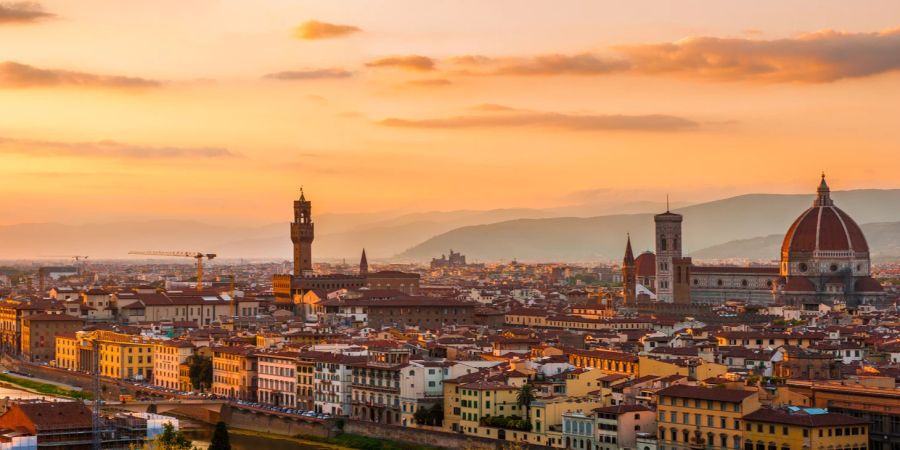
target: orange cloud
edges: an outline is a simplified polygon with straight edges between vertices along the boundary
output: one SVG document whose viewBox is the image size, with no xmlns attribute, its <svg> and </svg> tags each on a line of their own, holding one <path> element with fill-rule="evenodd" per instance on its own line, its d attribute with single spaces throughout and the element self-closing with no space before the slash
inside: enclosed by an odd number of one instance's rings
<svg viewBox="0 0 900 450">
<path fill-rule="evenodd" d="M 22 2 L 10 2 L 0 3 L 0 24 L 15 24 L 30 23 L 49 18 L 55 15 L 44 11 L 40 4 L 36 2 Z"/>
<path fill-rule="evenodd" d="M 510 75 L 521 76 L 562 75 L 598 75 L 627 70 L 629 63 L 620 59 L 606 58 L 587 53 L 582 53 L 573 55 L 553 54 L 524 58 L 492 58 L 484 56 L 470 55 L 453 58 L 451 61 L 472 71 L 473 74 Z"/>
<path fill-rule="evenodd" d="M 372 61 L 365 65 L 369 67 L 392 67 L 406 70 L 417 71 L 430 71 L 435 69 L 435 61 L 431 58 L 418 55 L 410 55 L 406 56 L 396 56 L 383 58 Z"/>
<path fill-rule="evenodd" d="M 113 88 L 128 89 L 157 87 L 162 84 L 158 81 L 134 77 L 101 75 L 56 69 L 43 69 L 15 62 L 0 63 L 0 87 L 25 88 L 42 87 L 72 86 L 98 88 Z"/>
<path fill-rule="evenodd" d="M 519 110 L 499 105 L 481 105 L 473 109 L 487 114 L 452 116 L 454 117 L 431 119 L 412 119 L 390 118 L 377 122 L 382 125 L 393 127 L 435 129 L 479 128 L 544 127 L 580 131 L 625 130 L 638 131 L 676 131 L 695 128 L 700 125 L 696 122 L 676 116 L 658 114 L 646 115 L 610 115 L 572 114 Z"/>
<path fill-rule="evenodd" d="M 806 34 L 793 38 L 767 40 L 703 37 L 686 39 L 672 43 L 624 46 L 616 48 L 631 61 L 632 71 L 644 74 L 673 74 L 723 80 L 746 80 L 770 82 L 797 82 L 820 83 L 874 75 L 900 69 L 900 28 L 870 33 L 846 33 L 829 30 Z"/>
<path fill-rule="evenodd" d="M 315 40 L 341 37 L 363 31 L 355 26 L 333 24 L 311 20 L 299 25 L 294 31 L 294 36 L 300 39 L 307 40 Z"/>
<path fill-rule="evenodd" d="M 233 158 L 241 156 L 227 149 L 215 147 L 188 148 L 178 147 L 156 147 L 126 144 L 108 140 L 92 142 L 68 142 L 16 139 L 0 137 L 0 154 L 16 154 L 47 157 L 96 157 L 134 159 L 167 159 L 190 158 Z"/>
<path fill-rule="evenodd" d="M 648 75 L 671 75 L 728 81 L 794 82 L 821 83 L 875 75 L 900 69 L 900 28 L 870 33 L 847 33 L 828 30 L 805 34 L 791 38 L 770 40 L 738 38 L 696 37 L 667 43 L 628 45 L 613 47 L 614 56 L 603 56 L 590 53 L 541 55 L 532 57 L 495 58 L 481 55 L 467 55 L 450 58 L 450 62 L 469 75 L 526 76 L 551 76 L 568 75 L 595 76 L 616 73 L 630 73 Z"/>
<path fill-rule="evenodd" d="M 263 77 L 267 79 L 282 80 L 306 80 L 329 79 L 334 79 L 347 78 L 352 76 L 352 73 L 346 70 L 337 68 L 332 68 L 328 69 L 317 69 L 293 71 L 285 71 L 268 74 Z"/>
<path fill-rule="evenodd" d="M 438 78 L 436 79 L 425 79 L 411 80 L 406 82 L 406 85 L 414 87 L 439 87 L 448 86 L 453 84 L 450 80 L 446 79 Z"/>
</svg>

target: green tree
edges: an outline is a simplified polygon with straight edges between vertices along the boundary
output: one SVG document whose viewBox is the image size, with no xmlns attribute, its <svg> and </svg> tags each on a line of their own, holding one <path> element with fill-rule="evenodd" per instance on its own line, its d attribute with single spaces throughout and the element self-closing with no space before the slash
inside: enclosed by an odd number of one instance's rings
<svg viewBox="0 0 900 450">
<path fill-rule="evenodd" d="M 415 421 L 418 425 L 423 425 L 429 422 L 429 415 L 424 407 L 420 406 L 416 411 L 413 416 Z"/>
<path fill-rule="evenodd" d="M 526 421 L 530 422 L 530 405 L 535 399 L 534 387 L 529 383 L 525 383 L 527 384 L 522 385 L 517 394 L 517 403 L 520 407 L 524 407 L 526 411 Z"/>
<path fill-rule="evenodd" d="M 216 425 L 211 440 L 211 444 L 207 450 L 231 450 L 228 428 L 224 422 L 220 421 L 216 423 Z"/>
<path fill-rule="evenodd" d="M 192 355 L 186 361 L 189 366 L 189 375 L 193 389 L 202 390 L 208 389 L 211 385 L 213 372 L 212 367 L 212 358 L 200 355 Z"/>
<path fill-rule="evenodd" d="M 194 449 L 192 441 L 185 437 L 181 431 L 175 430 L 173 425 L 170 422 L 163 425 L 163 432 L 155 438 L 151 447 L 155 450 L 192 450 Z"/>
<path fill-rule="evenodd" d="M 429 408 L 428 414 L 431 425 L 438 426 L 442 426 L 443 421 L 444 417 L 444 409 L 442 403 L 436 403 Z"/>
</svg>

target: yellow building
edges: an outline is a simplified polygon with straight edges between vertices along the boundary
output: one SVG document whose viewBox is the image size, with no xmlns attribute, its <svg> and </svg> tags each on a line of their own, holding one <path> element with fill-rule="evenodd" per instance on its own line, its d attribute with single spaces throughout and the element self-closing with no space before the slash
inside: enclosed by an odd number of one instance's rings
<svg viewBox="0 0 900 450">
<path fill-rule="evenodd" d="M 100 352 L 99 357 L 100 375 L 109 377 L 122 379 L 153 380 L 153 354 L 154 342 L 151 338 L 144 336 L 124 334 L 110 331 L 92 331 Z M 80 332 L 75 335 L 83 339 L 91 339 L 89 333 Z"/>
<path fill-rule="evenodd" d="M 740 449 L 742 445 L 743 416 L 759 409 L 760 404 L 757 391 L 717 388 L 707 388 L 684 385 L 674 385 L 657 392 L 657 415 L 659 448 L 669 450 L 685 450 L 698 447 L 707 449 L 728 450 Z"/>
<path fill-rule="evenodd" d="M 153 362 L 153 349 L 155 341 L 145 336 L 125 334 L 105 330 L 88 332 L 82 331 L 76 332 L 74 336 L 70 335 L 62 335 L 56 336 L 56 346 L 55 357 L 58 366 L 70 370 L 93 371 L 93 353 L 95 340 L 99 351 L 99 358 L 100 374 L 112 378 L 142 380 L 152 380 L 154 367 Z"/>
<path fill-rule="evenodd" d="M 570 371 L 565 374 L 565 383 L 566 395 L 573 397 L 587 396 L 589 393 L 596 392 L 596 396 L 602 398 L 610 392 L 609 385 L 605 386 L 601 379 L 610 375 L 599 369 L 589 368 L 583 368 Z M 621 381 L 626 381 L 628 377 L 622 376 Z M 599 405 L 603 407 L 608 405 Z"/>
<path fill-rule="evenodd" d="M 459 385 L 459 421 L 456 430 L 464 434 L 486 438 L 550 446 L 560 445 L 561 437 L 562 414 L 566 412 L 581 411 L 586 413 L 603 405 L 600 397 L 575 397 L 559 396 L 535 399 L 528 410 L 518 404 L 518 393 L 520 388 L 504 382 L 492 381 L 476 381 Z M 512 418 L 524 422 L 527 415 L 530 420 L 531 427 L 511 426 L 504 426 L 497 422 L 495 418 Z"/>
<path fill-rule="evenodd" d="M 574 350 L 569 355 L 570 363 L 580 368 L 596 368 L 609 373 L 617 373 L 629 375 L 637 375 L 639 372 L 639 358 L 633 354 L 607 350 Z"/>
<path fill-rule="evenodd" d="M 180 367 L 194 352 L 194 346 L 190 342 L 174 340 L 160 341 L 155 344 L 153 348 L 154 363 L 153 382 L 156 386 L 184 391 L 191 391 L 189 379 L 186 387 L 182 382 L 181 377 Z"/>
<path fill-rule="evenodd" d="M 187 392 L 195 391 L 190 377 L 190 365 L 186 363 L 178 364 L 178 376 L 179 390 Z"/>
<path fill-rule="evenodd" d="M 682 360 L 671 360 L 669 361 L 651 358 L 646 356 L 639 356 L 639 371 L 638 376 L 644 376 L 651 375 L 663 377 L 674 375 L 681 375 L 691 377 L 698 380 L 705 380 L 722 376 L 728 372 L 728 366 L 721 364 L 709 362 L 702 359 L 693 359 L 686 363 Z"/>
<path fill-rule="evenodd" d="M 80 340 L 76 337 L 76 333 L 69 333 L 67 334 L 61 334 L 56 336 L 55 359 L 57 367 L 73 371 L 83 370 L 80 361 Z"/>
<path fill-rule="evenodd" d="M 212 349 L 213 377 L 212 390 L 215 395 L 249 401 L 256 401 L 257 375 L 257 362 L 255 354 L 255 348 L 251 347 L 216 347 Z"/>
<path fill-rule="evenodd" d="M 520 389 L 503 382 L 489 381 L 477 381 L 459 385 L 460 395 L 460 419 L 459 426 L 461 431 L 466 434 L 497 438 L 496 434 L 491 437 L 490 428 L 480 424 L 480 420 L 487 416 L 517 416 L 524 418 L 526 411 L 517 404 L 517 394 Z"/>
<path fill-rule="evenodd" d="M 763 408 L 744 416 L 744 430 L 743 437 L 745 450 L 770 450 L 867 449 L 869 442 L 869 423 L 864 419 L 836 413 L 825 413 L 822 409 L 812 410 L 796 408 L 791 410 Z"/>
</svg>

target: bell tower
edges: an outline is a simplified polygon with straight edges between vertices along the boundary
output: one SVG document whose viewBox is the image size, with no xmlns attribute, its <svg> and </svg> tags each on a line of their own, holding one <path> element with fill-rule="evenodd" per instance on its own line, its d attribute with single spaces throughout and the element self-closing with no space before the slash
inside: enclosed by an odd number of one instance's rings
<svg viewBox="0 0 900 450">
<path fill-rule="evenodd" d="M 681 245 L 682 241 L 682 224 L 683 216 L 669 211 L 667 197 L 667 212 L 654 215 L 656 246 L 656 292 L 658 301 L 669 303 L 674 302 L 674 290 L 676 282 L 676 271 L 672 260 L 682 257 Z"/>
<path fill-rule="evenodd" d="M 363 249 L 359 265 L 359 275 L 362 276 L 366 276 L 368 273 L 368 264 L 365 249 Z"/>
<path fill-rule="evenodd" d="M 625 253 L 622 266 L 623 290 L 624 305 L 631 306 L 636 303 L 636 282 L 635 261 L 630 240 L 630 235 L 628 235 Z"/>
<path fill-rule="evenodd" d="M 307 201 L 301 187 L 300 198 L 294 201 L 294 220 L 291 224 L 291 239 L 293 243 L 293 264 L 294 262 L 293 275 L 296 277 L 307 277 L 312 276 L 313 272 L 311 249 L 311 245 L 314 238 L 314 225 L 311 219 L 311 202 Z"/>
</svg>

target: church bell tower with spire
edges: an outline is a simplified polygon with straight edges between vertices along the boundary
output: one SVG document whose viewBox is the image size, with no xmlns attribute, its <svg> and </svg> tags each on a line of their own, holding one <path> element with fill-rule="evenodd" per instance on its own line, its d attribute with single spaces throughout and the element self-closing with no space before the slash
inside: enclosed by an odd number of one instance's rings
<svg viewBox="0 0 900 450">
<path fill-rule="evenodd" d="M 623 286 L 623 291 L 624 305 L 631 306 L 636 304 L 636 280 L 635 261 L 630 240 L 630 233 L 627 238 L 626 248 L 622 266 Z"/>
<path fill-rule="evenodd" d="M 311 203 L 305 199 L 303 190 L 301 187 L 300 198 L 294 201 L 294 220 L 291 224 L 291 239 L 293 243 L 293 264 L 294 262 L 293 275 L 296 277 L 309 277 L 313 275 L 311 247 L 314 237 L 314 225 L 311 219 Z"/>
<path fill-rule="evenodd" d="M 365 249 L 363 249 L 359 265 L 359 275 L 362 276 L 366 276 L 368 273 L 368 264 Z"/>
</svg>

